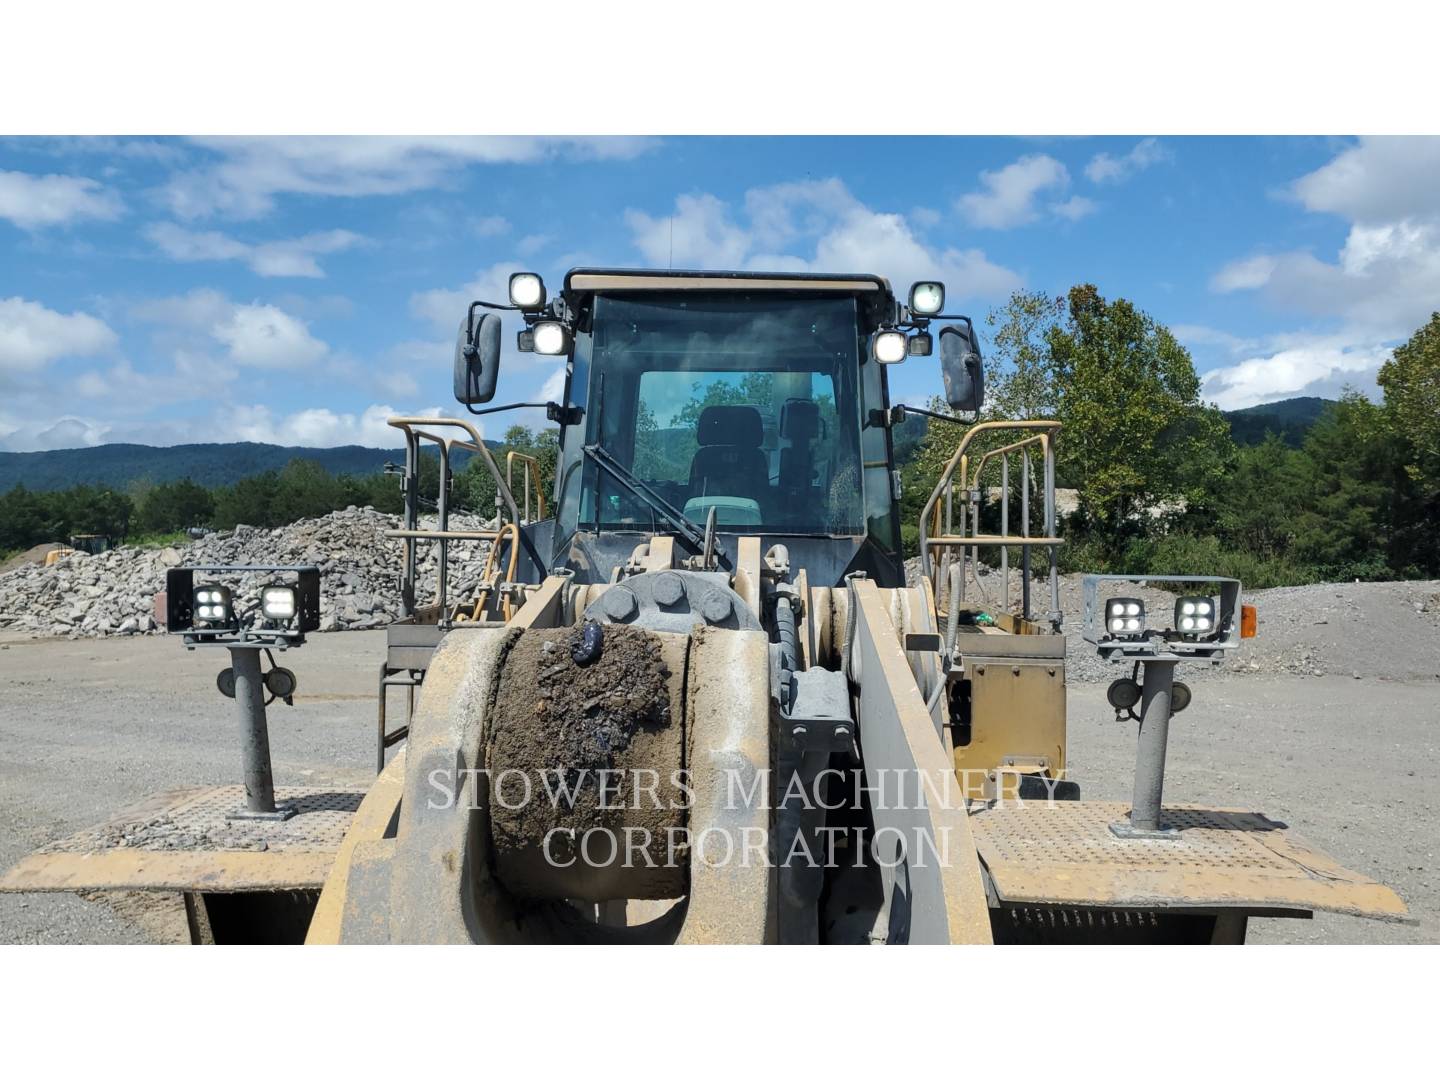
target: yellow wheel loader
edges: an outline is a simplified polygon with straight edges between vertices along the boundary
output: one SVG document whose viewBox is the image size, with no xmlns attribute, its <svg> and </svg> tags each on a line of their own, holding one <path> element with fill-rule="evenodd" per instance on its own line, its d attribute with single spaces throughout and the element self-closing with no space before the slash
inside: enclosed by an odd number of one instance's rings
<svg viewBox="0 0 1440 1080">
<path fill-rule="evenodd" d="M 194 941 L 737 943 L 1241 942 L 1250 917 L 1309 917 L 1315 910 L 1403 920 L 1407 909 L 1389 888 L 1338 865 L 1257 809 L 1165 805 L 1163 787 L 1168 725 L 1190 698 L 1177 666 L 1224 663 L 1254 626 L 1237 581 L 1178 579 L 1174 610 L 1147 611 L 1131 580 L 1092 577 L 1085 582 L 1085 640 L 1121 672 L 1110 692 L 1118 714 L 1139 721 L 1133 801 L 1088 801 L 1066 748 L 1066 652 L 1058 592 L 1054 421 L 981 421 L 981 355 L 971 321 L 944 313 L 944 285 L 920 281 L 902 299 L 880 276 L 572 269 L 553 298 L 537 274 L 514 274 L 507 297 L 473 302 L 457 333 L 453 387 L 466 418 L 393 418 L 407 445 L 399 580 L 404 617 L 390 626 L 379 673 L 375 781 L 366 791 L 274 787 L 264 709 L 295 692 L 295 675 L 274 663 L 319 625 L 319 577 L 314 567 L 275 567 L 260 598 L 235 597 L 225 575 L 258 568 L 174 567 L 166 578 L 166 625 L 190 647 L 227 650 L 220 686 L 239 713 L 244 784 L 170 794 L 27 858 L 3 880 L 8 890 L 156 889 L 183 893 Z M 938 362 L 949 405 L 968 427 L 922 512 L 920 575 L 906 581 L 892 429 L 916 409 L 890 402 L 890 365 Z M 539 406 L 559 428 L 559 457 L 548 505 L 532 460 L 495 461 L 469 416 Z M 504 318 L 514 320 L 519 351 L 554 357 L 566 374 L 561 401 L 493 406 Z M 455 452 L 476 453 L 496 482 L 497 518 L 488 529 L 452 530 L 448 501 Z M 451 546 L 490 544 L 484 581 L 456 596 L 445 571 Z M 439 455 L 438 521 L 421 527 L 420 460 Z M 418 551 L 440 547 L 438 581 L 417 582 Z M 146 840 L 159 821 L 167 841 Z"/>
</svg>

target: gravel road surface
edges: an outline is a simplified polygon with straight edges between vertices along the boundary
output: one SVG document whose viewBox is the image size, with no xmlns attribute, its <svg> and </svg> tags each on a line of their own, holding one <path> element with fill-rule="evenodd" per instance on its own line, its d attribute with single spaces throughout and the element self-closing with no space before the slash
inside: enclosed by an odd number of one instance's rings
<svg viewBox="0 0 1440 1080">
<path fill-rule="evenodd" d="M 1328 662 L 1306 668 L 1322 674 L 1291 674 L 1264 658 L 1260 670 L 1195 680 L 1196 702 L 1172 724 L 1166 799 L 1266 811 L 1345 864 L 1389 883 L 1406 900 L 1419 923 L 1410 927 L 1321 914 L 1312 921 L 1266 920 L 1252 923 L 1251 940 L 1261 942 L 1440 942 L 1440 680 L 1435 677 L 1440 651 L 1413 655 L 1379 656 L 1361 676 Z M 136 637 L 86 640 L 12 640 L 0 644 L 0 871 L 40 845 L 94 824 L 145 795 L 182 786 L 235 782 L 240 768 L 233 714 L 213 686 L 224 652 L 186 650 L 174 638 Z M 383 646 L 383 632 L 314 635 L 289 663 L 301 680 L 295 708 L 272 707 L 272 743 L 277 784 L 365 784 L 372 774 L 375 677 Z M 132 942 L 176 940 L 183 931 L 178 906 L 127 897 L 94 902 L 70 896 L 4 895 L 0 897 L 0 942 Z M 1136 725 L 1115 723 L 1101 682 L 1071 681 L 1069 702 L 1070 765 L 1087 798 L 1129 799 Z M 1338 615 L 1325 626 L 1354 614 L 1378 627 L 1389 613 L 1430 625 L 1434 582 L 1414 587 L 1376 586 L 1396 594 L 1372 598 L 1362 586 L 1313 586 L 1309 608 L 1331 606 Z M 1322 616 L 1295 601 L 1293 617 L 1271 605 L 1276 656 L 1307 638 L 1318 656 L 1331 648 L 1312 625 Z"/>
</svg>

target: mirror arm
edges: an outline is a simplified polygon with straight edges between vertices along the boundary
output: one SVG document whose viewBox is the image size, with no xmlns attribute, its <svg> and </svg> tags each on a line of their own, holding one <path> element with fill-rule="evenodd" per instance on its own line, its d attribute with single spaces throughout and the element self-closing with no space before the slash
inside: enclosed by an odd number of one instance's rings
<svg viewBox="0 0 1440 1080">
<path fill-rule="evenodd" d="M 466 403 L 467 411 L 473 415 L 485 415 L 524 408 L 545 408 L 547 419 L 563 425 L 578 423 L 584 414 L 584 409 L 576 406 L 564 406 L 554 402 L 535 402 L 531 403 L 516 403 L 480 409 Z"/>
<path fill-rule="evenodd" d="M 474 340 L 475 322 L 475 313 L 477 308 L 485 308 L 498 311 L 519 310 L 512 305 L 503 305 L 477 300 L 471 302 L 467 310 L 466 331 L 467 358 L 473 358 L 475 346 Z"/>
<path fill-rule="evenodd" d="M 903 423 L 907 415 L 911 413 L 961 425 L 973 423 L 973 419 L 964 419 L 959 416 L 944 414 L 909 405 L 901 404 L 892 408 L 892 423 Z"/>
</svg>

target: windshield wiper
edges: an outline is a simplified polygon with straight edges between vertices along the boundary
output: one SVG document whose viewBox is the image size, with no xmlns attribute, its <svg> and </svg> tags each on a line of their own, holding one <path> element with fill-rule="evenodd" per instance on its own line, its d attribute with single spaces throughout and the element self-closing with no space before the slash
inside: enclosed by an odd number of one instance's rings
<svg viewBox="0 0 1440 1080">
<path fill-rule="evenodd" d="M 705 533 L 672 504 L 627 470 L 607 451 L 597 444 L 583 446 L 583 452 L 610 474 L 634 495 L 647 503 L 670 523 L 680 535 L 698 550 L 704 546 Z M 719 552 L 718 542 L 715 549 Z"/>
</svg>

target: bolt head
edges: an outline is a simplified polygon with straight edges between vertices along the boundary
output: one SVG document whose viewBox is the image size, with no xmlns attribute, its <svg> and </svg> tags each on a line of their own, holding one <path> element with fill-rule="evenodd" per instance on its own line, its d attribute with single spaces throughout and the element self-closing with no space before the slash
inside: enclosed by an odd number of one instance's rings
<svg viewBox="0 0 1440 1080">
<path fill-rule="evenodd" d="M 660 573 L 654 583 L 653 594 L 657 603 L 664 606 L 671 606 L 680 602 L 684 595 L 683 583 L 679 576 L 673 573 Z"/>
<path fill-rule="evenodd" d="M 602 595 L 599 602 L 600 610 L 610 618 L 616 620 L 622 620 L 633 615 L 637 608 L 637 603 L 635 595 L 630 589 L 624 586 L 611 586 Z"/>
<path fill-rule="evenodd" d="M 731 599 L 726 593 L 716 589 L 712 589 L 703 596 L 701 603 L 701 614 L 708 623 L 721 623 L 732 614 L 733 608 Z"/>
</svg>

